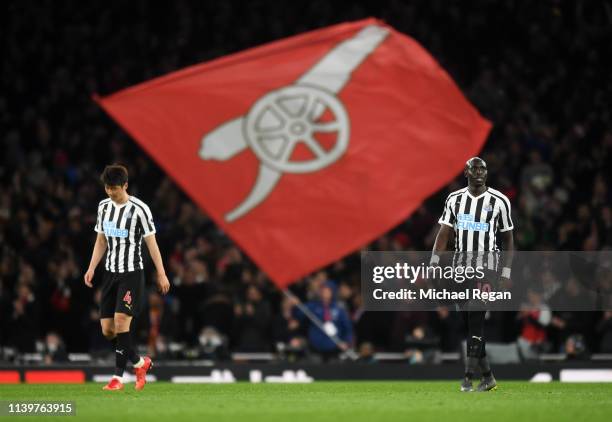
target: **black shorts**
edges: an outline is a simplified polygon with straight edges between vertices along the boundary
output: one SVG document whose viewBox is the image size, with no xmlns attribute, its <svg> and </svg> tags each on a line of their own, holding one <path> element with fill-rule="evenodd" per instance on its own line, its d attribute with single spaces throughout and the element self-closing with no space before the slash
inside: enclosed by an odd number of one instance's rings
<svg viewBox="0 0 612 422">
<path fill-rule="evenodd" d="M 144 271 L 138 270 L 133 272 L 119 273 L 107 272 L 104 274 L 101 292 L 100 313 L 100 318 L 113 318 L 115 313 L 123 313 L 132 316 L 137 316 L 142 308 L 144 300 Z"/>
</svg>

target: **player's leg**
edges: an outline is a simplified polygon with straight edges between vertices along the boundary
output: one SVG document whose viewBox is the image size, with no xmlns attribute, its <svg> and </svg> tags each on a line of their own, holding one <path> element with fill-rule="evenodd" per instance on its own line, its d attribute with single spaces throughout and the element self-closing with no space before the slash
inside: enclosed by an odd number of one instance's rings
<svg viewBox="0 0 612 422">
<path fill-rule="evenodd" d="M 480 324 L 480 328 L 483 334 L 483 342 L 478 364 L 481 372 L 481 380 L 477 388 L 479 392 L 494 390 L 497 388 L 497 384 L 492 372 L 486 352 L 486 348 L 484 338 L 485 312 L 482 315 L 482 320 L 475 321 L 476 324 Z M 488 280 L 497 280 L 497 275 L 496 271 L 486 270 L 485 274 Z M 483 286 L 487 286 L 490 292 L 493 288 L 493 283 L 483 283 Z"/>
<path fill-rule="evenodd" d="M 496 381 L 492 373 L 488 359 L 486 355 L 486 344 L 484 336 L 485 315 L 486 311 L 469 312 L 468 319 L 468 351 L 469 369 L 474 375 L 476 368 L 480 369 L 481 375 L 481 380 L 476 390 L 482 392 L 496 389 L 497 385 Z M 471 345 L 471 357 L 469 350 Z"/>
<path fill-rule="evenodd" d="M 482 351 L 478 363 L 481 373 L 481 380 L 477 388 L 477 391 L 482 392 L 489 391 L 497 389 L 497 383 L 490 366 L 486 352 L 484 341 L 483 342 Z M 484 317 L 483 320 L 484 323 Z"/>
<path fill-rule="evenodd" d="M 467 326 L 467 339 L 466 362 L 466 366 L 464 378 L 461 385 L 461 391 L 468 392 L 473 391 L 472 380 L 479 366 L 479 362 L 483 355 L 485 345 L 484 336 L 484 325 L 485 311 L 468 311 L 463 313 Z"/>
<path fill-rule="evenodd" d="M 105 317 L 100 319 L 102 333 L 107 340 L 112 343 L 114 351 L 116 344 L 116 334 L 114 324 L 114 317 Z"/>
<path fill-rule="evenodd" d="M 464 377 L 461 383 L 460 390 L 463 392 L 469 392 L 473 391 L 473 379 L 474 373 L 478 364 L 478 357 L 479 351 L 477 351 L 478 344 L 472 338 L 472 334 L 471 329 L 473 316 L 471 314 L 474 312 L 464 311 L 461 314 L 467 327 L 467 337 L 466 341 L 467 345 L 466 352 L 466 363 Z"/>
<path fill-rule="evenodd" d="M 103 278 L 101 290 L 100 310 L 100 320 L 102 333 L 107 340 L 113 344 L 113 351 L 116 335 L 114 325 L 114 315 L 116 303 L 117 289 L 117 284 L 114 279 L 112 273 L 105 273 Z"/>
<path fill-rule="evenodd" d="M 116 311 L 114 317 L 115 327 L 117 334 L 117 341 L 118 349 L 122 350 L 124 354 L 116 354 L 117 367 L 115 371 L 123 373 L 128 361 L 133 365 L 136 376 L 136 380 L 135 389 L 140 390 L 144 387 L 146 380 L 146 373 L 152 366 L 152 360 L 148 357 L 141 358 L 136 352 L 132 344 L 132 338 L 130 329 L 134 316 L 138 315 L 144 300 L 144 276 L 142 271 L 127 273 L 122 279 L 118 291 Z"/>
<path fill-rule="evenodd" d="M 113 346 L 113 350 L 116 352 L 116 344 L 117 340 L 116 335 L 116 330 L 114 320 L 114 315 L 116 304 L 116 299 L 118 287 L 116 277 L 111 273 L 106 273 L 104 279 L 101 292 L 100 313 L 100 322 L 103 335 L 110 341 Z M 123 387 L 121 377 L 113 376 L 107 385 L 102 389 L 112 391 L 121 390 Z"/>
</svg>

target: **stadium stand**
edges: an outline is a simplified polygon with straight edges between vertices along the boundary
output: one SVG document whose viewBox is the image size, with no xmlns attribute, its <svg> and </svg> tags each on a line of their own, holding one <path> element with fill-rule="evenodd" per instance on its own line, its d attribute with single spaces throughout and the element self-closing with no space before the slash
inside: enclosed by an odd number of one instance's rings
<svg viewBox="0 0 612 422">
<path fill-rule="evenodd" d="M 495 124 L 482 156 L 491 167 L 491 185 L 499 186 L 512 202 L 517 250 L 599 250 L 612 248 L 610 172 L 612 165 L 612 87 L 605 62 L 611 54 L 609 2 L 578 2 L 559 0 L 532 2 L 455 1 L 435 0 L 343 3 L 318 0 L 275 3 L 257 0 L 246 2 L 168 2 L 158 6 L 146 1 L 112 3 L 86 2 L 75 9 L 70 2 L 4 2 L 0 8 L 0 44 L 4 53 L 0 68 L 0 137 L 2 141 L 0 180 L 0 360 L 57 362 L 85 360 L 111 352 L 97 325 L 99 293 L 86 288 L 81 280 L 93 245 L 96 205 L 104 194 L 97 177 L 107 162 L 126 163 L 131 174 L 130 192 L 147 200 L 156 215 L 159 241 L 174 289 L 164 299 L 151 288 L 147 309 L 139 320 L 136 332 L 138 343 L 159 359 L 266 360 L 317 359 L 308 342 L 307 327 L 295 320 L 291 305 L 255 266 L 91 100 L 92 93 L 106 94 L 183 67 L 277 39 L 338 22 L 376 16 L 417 39 L 436 57 L 480 111 Z M 291 289 L 304 301 L 313 300 L 321 283 L 335 284 L 338 305 L 348 312 L 354 332 L 353 346 L 364 362 L 400 359 L 413 363 L 436 363 L 459 355 L 463 330 L 460 319 L 446 308 L 427 313 L 363 312 L 359 290 L 359 255 L 355 253 L 295 284 Z M 612 353 L 612 312 L 555 313 L 537 353 L 561 354 L 561 359 L 584 359 L 595 353 Z M 464 183 L 460 176 L 397 227 L 368 246 L 373 250 L 430 250 L 444 196 Z M 486 338 L 503 345 L 518 341 L 524 324 L 515 312 L 491 314 Z M 421 346 L 407 346 L 407 337 L 419 339 Z"/>
</svg>

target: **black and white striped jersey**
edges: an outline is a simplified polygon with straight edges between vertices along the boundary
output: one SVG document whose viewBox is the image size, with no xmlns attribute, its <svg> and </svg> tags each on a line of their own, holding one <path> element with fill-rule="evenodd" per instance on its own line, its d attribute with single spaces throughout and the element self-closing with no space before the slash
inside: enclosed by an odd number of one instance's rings
<svg viewBox="0 0 612 422">
<path fill-rule="evenodd" d="M 108 245 L 105 267 L 107 271 L 118 273 L 130 272 L 143 269 L 142 250 L 142 238 L 156 233 L 152 215 L 150 209 L 144 202 L 133 196 L 129 196 L 128 202 L 120 205 L 113 202 L 110 198 L 103 200 L 99 203 L 95 231 L 105 235 Z"/>
<path fill-rule="evenodd" d="M 455 252 L 476 252 L 499 251 L 496 236 L 498 232 L 505 232 L 513 229 L 513 224 L 511 216 L 511 207 L 508 198 L 500 192 L 489 187 L 483 193 L 478 196 L 471 195 L 467 187 L 449 194 L 445 202 L 444 211 L 438 222 L 453 228 L 455 233 Z"/>
</svg>

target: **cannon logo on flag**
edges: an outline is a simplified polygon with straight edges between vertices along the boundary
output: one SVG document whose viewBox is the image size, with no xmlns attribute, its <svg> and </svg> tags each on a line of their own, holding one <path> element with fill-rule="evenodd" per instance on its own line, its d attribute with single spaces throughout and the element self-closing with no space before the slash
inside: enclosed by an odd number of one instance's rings
<svg viewBox="0 0 612 422">
<path fill-rule="evenodd" d="M 247 198 L 234 209 L 225 215 L 225 220 L 231 222 L 245 215 L 269 196 L 283 173 L 306 173 L 318 171 L 336 162 L 346 151 L 350 138 L 350 120 L 345 107 L 336 95 L 348 82 L 351 74 L 376 48 L 388 36 L 389 30 L 372 24 L 364 28 L 353 37 L 339 44 L 334 48 L 292 85 L 269 92 L 256 101 L 245 117 L 239 117 L 223 124 L 203 137 L 199 156 L 205 160 L 228 160 L 249 146 L 260 161 L 259 173 L 254 186 Z M 301 142 L 310 152 L 310 159 L 296 161 L 292 160 L 292 153 Z M 317 133 L 331 133 L 336 136 L 331 148 L 323 148 L 317 137 Z"/>
</svg>

